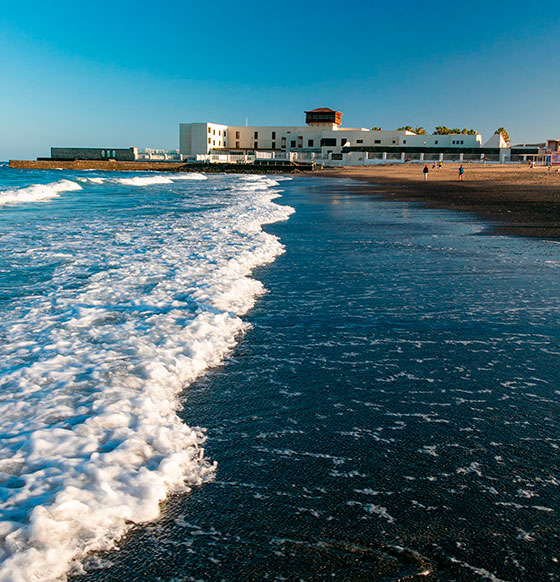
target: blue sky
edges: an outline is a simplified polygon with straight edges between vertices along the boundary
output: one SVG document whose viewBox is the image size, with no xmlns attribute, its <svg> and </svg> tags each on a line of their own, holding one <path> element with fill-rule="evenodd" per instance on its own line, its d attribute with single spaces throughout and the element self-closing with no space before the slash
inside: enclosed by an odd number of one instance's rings
<svg viewBox="0 0 560 582">
<path fill-rule="evenodd" d="M 250 125 L 303 125 L 303 110 L 326 106 L 341 110 L 345 127 L 421 125 L 431 132 L 436 125 L 476 128 L 487 140 L 497 127 L 506 126 L 514 143 L 533 142 L 560 136 L 559 72 L 560 12 L 555 5 L 511 1 L 455 3 L 401 2 L 295 2 L 174 2 L 52 2 L 6 3 L 0 14 L 0 160 L 49 155 L 50 146 L 149 147 L 178 148 L 178 123 L 204 120 L 243 126 L 247 117 Z"/>
</svg>

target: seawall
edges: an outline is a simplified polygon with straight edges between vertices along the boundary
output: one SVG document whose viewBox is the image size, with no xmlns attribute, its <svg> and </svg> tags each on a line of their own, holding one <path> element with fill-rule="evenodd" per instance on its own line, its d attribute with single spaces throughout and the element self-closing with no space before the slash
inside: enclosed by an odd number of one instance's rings
<svg viewBox="0 0 560 582">
<path fill-rule="evenodd" d="M 259 163 L 255 164 L 201 163 L 171 162 L 118 161 L 108 160 L 73 160 L 69 161 L 47 160 L 10 160 L 9 164 L 11 168 L 20 169 L 59 169 L 82 170 L 128 171 L 189 172 L 220 173 L 237 173 L 248 174 L 257 173 L 262 174 L 281 173 L 281 174 L 313 170 L 311 164 L 302 165 L 290 163 L 281 164 Z"/>
<path fill-rule="evenodd" d="M 184 162 L 154 162 L 95 160 L 71 160 L 67 161 L 51 160 L 10 160 L 9 164 L 11 168 L 24 169 L 62 169 L 85 170 L 90 169 L 116 171 L 126 170 L 147 171 L 176 171 L 186 165 Z"/>
</svg>

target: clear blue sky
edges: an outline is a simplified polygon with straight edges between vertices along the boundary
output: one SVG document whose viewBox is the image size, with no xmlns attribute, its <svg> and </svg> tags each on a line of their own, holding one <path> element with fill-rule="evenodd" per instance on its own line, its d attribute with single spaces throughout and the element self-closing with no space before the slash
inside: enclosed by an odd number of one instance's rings
<svg viewBox="0 0 560 582">
<path fill-rule="evenodd" d="M 30 0 L 24 3 L 4 2 L 0 14 L 0 160 L 48 155 L 51 146 L 146 147 L 178 148 L 178 123 L 204 120 L 242 126 L 247 116 L 251 125 L 303 125 L 303 110 L 324 106 L 342 110 L 344 126 L 393 129 L 402 124 L 421 125 L 431 132 L 436 125 L 476 128 L 486 140 L 497 127 L 506 126 L 514 143 L 533 142 L 560 136 L 560 11 L 557 4 L 515 1 L 446 3 L 353 1 L 211 2 L 170 1 L 162 3 L 124 0 L 84 2 Z"/>
</svg>

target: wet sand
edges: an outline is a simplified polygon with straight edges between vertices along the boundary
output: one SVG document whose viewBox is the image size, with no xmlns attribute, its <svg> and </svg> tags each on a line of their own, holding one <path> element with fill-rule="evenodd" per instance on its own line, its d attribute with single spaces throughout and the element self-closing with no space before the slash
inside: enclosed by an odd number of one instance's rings
<svg viewBox="0 0 560 582">
<path fill-rule="evenodd" d="M 431 207 L 474 212 L 493 223 L 492 232 L 553 239 L 560 239 L 560 172 L 555 168 L 548 171 L 546 167 L 510 166 L 473 166 L 465 164 L 464 180 L 459 182 L 458 175 L 459 164 L 446 164 L 442 169 L 433 169 L 430 162 L 428 180 L 424 181 L 422 164 L 412 164 L 389 166 L 355 167 L 330 169 L 314 172 L 313 175 L 350 178 L 362 182 L 363 186 L 357 186 L 357 192 L 375 193 L 385 198 L 410 201 L 420 201 Z"/>
</svg>

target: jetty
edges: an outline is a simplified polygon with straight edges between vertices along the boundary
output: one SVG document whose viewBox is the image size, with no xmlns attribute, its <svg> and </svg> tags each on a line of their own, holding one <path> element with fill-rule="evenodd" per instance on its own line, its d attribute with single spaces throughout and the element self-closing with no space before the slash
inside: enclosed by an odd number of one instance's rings
<svg viewBox="0 0 560 582">
<path fill-rule="evenodd" d="M 307 172 L 315 169 L 316 165 L 312 163 L 295 162 L 282 160 L 258 160 L 248 163 L 220 163 L 151 161 L 89 160 L 79 159 L 71 160 L 40 159 L 36 160 L 9 160 L 10 168 L 21 169 L 35 169 L 46 170 L 53 169 L 76 170 L 127 171 L 187 172 L 248 174 L 257 173 L 276 173 L 283 174 L 288 173 Z"/>
</svg>

